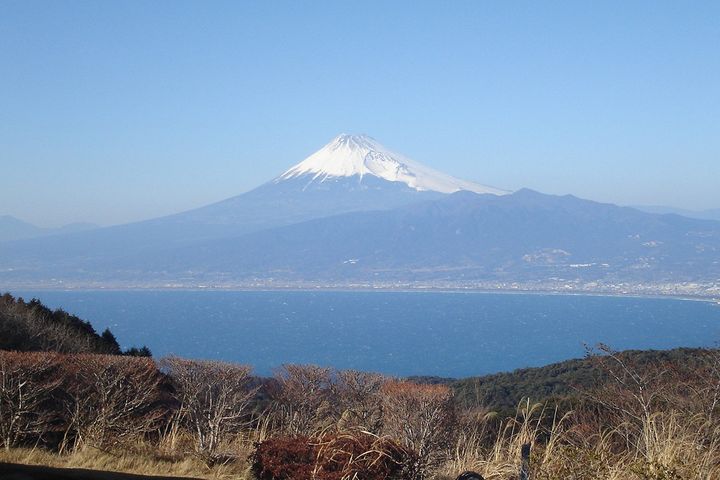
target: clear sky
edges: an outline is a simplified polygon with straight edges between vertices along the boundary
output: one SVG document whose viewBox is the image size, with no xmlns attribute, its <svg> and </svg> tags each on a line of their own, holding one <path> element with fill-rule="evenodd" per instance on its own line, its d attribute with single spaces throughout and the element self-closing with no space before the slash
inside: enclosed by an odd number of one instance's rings
<svg viewBox="0 0 720 480">
<path fill-rule="evenodd" d="M 0 1 L 0 211 L 46 227 L 83 220 L 108 225 L 176 212 L 239 194 L 270 179 L 319 148 L 338 133 L 367 133 L 401 154 L 456 176 L 508 189 L 527 188 L 623 204 L 661 204 L 693 209 L 720 208 L 720 2 L 606 1 L 433 1 L 228 1 Z"/>
</svg>

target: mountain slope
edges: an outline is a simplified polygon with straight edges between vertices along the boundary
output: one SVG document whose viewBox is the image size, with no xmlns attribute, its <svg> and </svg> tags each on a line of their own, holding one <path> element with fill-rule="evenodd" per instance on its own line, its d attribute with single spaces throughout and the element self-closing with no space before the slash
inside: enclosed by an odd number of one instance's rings
<svg viewBox="0 0 720 480">
<path fill-rule="evenodd" d="M 4 215 L 0 217 L 0 241 L 7 241 L 33 237 L 43 235 L 43 229 L 9 215 Z"/>
<path fill-rule="evenodd" d="M 164 222 L 186 222 L 211 226 L 236 226 L 234 232 L 227 228 L 223 233 L 241 233 L 354 211 L 386 210 L 423 201 L 442 198 L 446 194 L 462 190 L 501 195 L 509 192 L 455 178 L 424 166 L 388 149 L 372 138 L 362 135 L 342 135 L 336 137 L 322 148 L 271 181 L 249 192 L 211 205 L 163 219 Z"/>
<path fill-rule="evenodd" d="M 720 222 L 690 219 L 675 215 L 648 214 L 631 208 L 593 202 L 570 196 L 551 196 L 528 190 L 502 196 L 459 192 L 433 200 L 388 210 L 347 213 L 241 235 L 195 242 L 191 245 L 131 252 L 124 255 L 85 256 L 77 251 L 47 263 L 47 254 L 19 261 L 8 257 L 1 261 L 10 268 L 0 273 L 0 281 L 62 278 L 73 281 L 132 281 L 147 284 L 251 284 L 270 281 L 343 282 L 445 282 L 491 281 L 502 282 L 535 281 L 670 282 L 703 281 L 717 282 L 720 277 Z"/>
<path fill-rule="evenodd" d="M 203 279 L 217 277 L 242 279 L 265 278 L 334 281 L 350 279 L 360 281 L 385 280 L 540 280 L 549 278 L 660 281 L 678 281 L 720 278 L 720 222 L 694 220 L 672 215 L 652 215 L 630 208 L 597 203 L 570 196 L 559 197 L 523 190 L 511 195 L 499 196 L 459 192 L 443 199 L 388 211 L 351 213 L 229 239 L 218 240 L 156 258 L 152 265 L 159 272 L 179 267 Z"/>
<path fill-rule="evenodd" d="M 131 278 L 139 274 L 138 267 L 167 252 L 218 239 L 235 237 L 267 229 L 349 212 L 384 210 L 445 197 L 447 192 L 465 188 L 478 191 L 489 187 L 456 179 L 423 166 L 392 152 L 368 137 L 340 135 L 320 150 L 275 179 L 249 192 L 200 208 L 166 217 L 55 237 L 51 239 L 37 238 L 0 244 L 0 271 L 4 270 L 6 277 L 14 279 L 64 276 L 71 271 L 84 278 L 107 277 L 113 274 L 121 278 Z M 305 170 L 309 163 L 325 172 L 319 177 L 320 171 L 310 174 Z M 389 174 L 390 166 L 397 169 L 395 178 Z M 378 165 L 384 165 L 385 170 L 379 172 Z"/>
</svg>

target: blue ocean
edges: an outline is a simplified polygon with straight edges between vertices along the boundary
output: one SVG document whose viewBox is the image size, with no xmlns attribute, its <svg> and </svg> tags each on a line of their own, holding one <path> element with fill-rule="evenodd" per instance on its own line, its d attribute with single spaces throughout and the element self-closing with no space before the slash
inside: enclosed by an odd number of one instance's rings
<svg viewBox="0 0 720 480">
<path fill-rule="evenodd" d="M 340 368 L 380 372 L 397 376 L 428 375 L 457 378 L 541 365 L 585 355 L 587 347 L 603 342 L 615 349 L 665 349 L 682 346 L 715 346 L 720 338 L 720 304 L 671 299 L 525 294 L 423 292 L 184 291 L 12 291 L 26 299 L 36 297 L 52 308 L 61 308 L 87 320 L 99 331 L 109 326 L 123 347 L 147 345 L 156 357 L 172 354 L 193 358 L 218 359 L 253 365 L 256 373 L 266 376 L 283 363 L 309 363 Z"/>
</svg>

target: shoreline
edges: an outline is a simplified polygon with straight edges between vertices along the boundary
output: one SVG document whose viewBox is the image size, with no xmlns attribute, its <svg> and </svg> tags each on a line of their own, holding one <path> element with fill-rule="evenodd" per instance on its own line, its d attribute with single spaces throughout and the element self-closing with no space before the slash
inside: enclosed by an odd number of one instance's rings
<svg viewBox="0 0 720 480">
<path fill-rule="evenodd" d="M 688 294 L 684 295 L 674 294 L 632 292 L 580 291 L 573 291 L 549 289 L 490 288 L 434 287 L 427 286 L 409 287 L 368 286 L 361 287 L 341 286 L 280 286 L 276 287 L 262 286 L 255 287 L 239 286 L 132 286 L 125 287 L 113 286 L 31 286 L 8 287 L 4 286 L 0 287 L 0 293 L 7 292 L 27 291 L 50 292 L 209 292 L 326 292 L 367 293 L 371 292 L 384 293 L 437 293 L 460 294 L 560 296 L 624 298 L 693 301 L 720 305 L 720 296 L 698 294 L 694 295 Z"/>
</svg>

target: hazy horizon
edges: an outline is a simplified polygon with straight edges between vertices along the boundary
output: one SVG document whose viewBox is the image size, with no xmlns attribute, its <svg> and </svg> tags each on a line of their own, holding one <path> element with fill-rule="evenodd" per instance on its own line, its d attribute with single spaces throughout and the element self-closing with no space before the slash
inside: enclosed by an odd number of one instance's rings
<svg viewBox="0 0 720 480">
<path fill-rule="evenodd" d="M 720 38 L 720 4 L 705 1 L 691 6 L 670 2 L 604 3 L 600 5 L 456 2 L 442 5 L 426 2 L 342 4 L 323 2 L 301 5 L 290 2 L 256 3 L 131 2 L 115 3 L 7 2 L 0 6 L 0 60 L 5 68 L 0 80 L 4 121 L 0 123 L 0 154 L 4 174 L 0 178 L 0 211 L 40 226 L 57 226 L 81 221 L 109 225 L 156 217 L 198 207 L 251 190 L 304 159 L 341 132 L 366 133 L 401 154 L 456 177 L 511 190 L 525 187 L 551 194 L 566 194 L 624 205 L 664 205 L 692 210 L 720 208 L 720 121 L 720 57 L 715 50 Z"/>
</svg>

